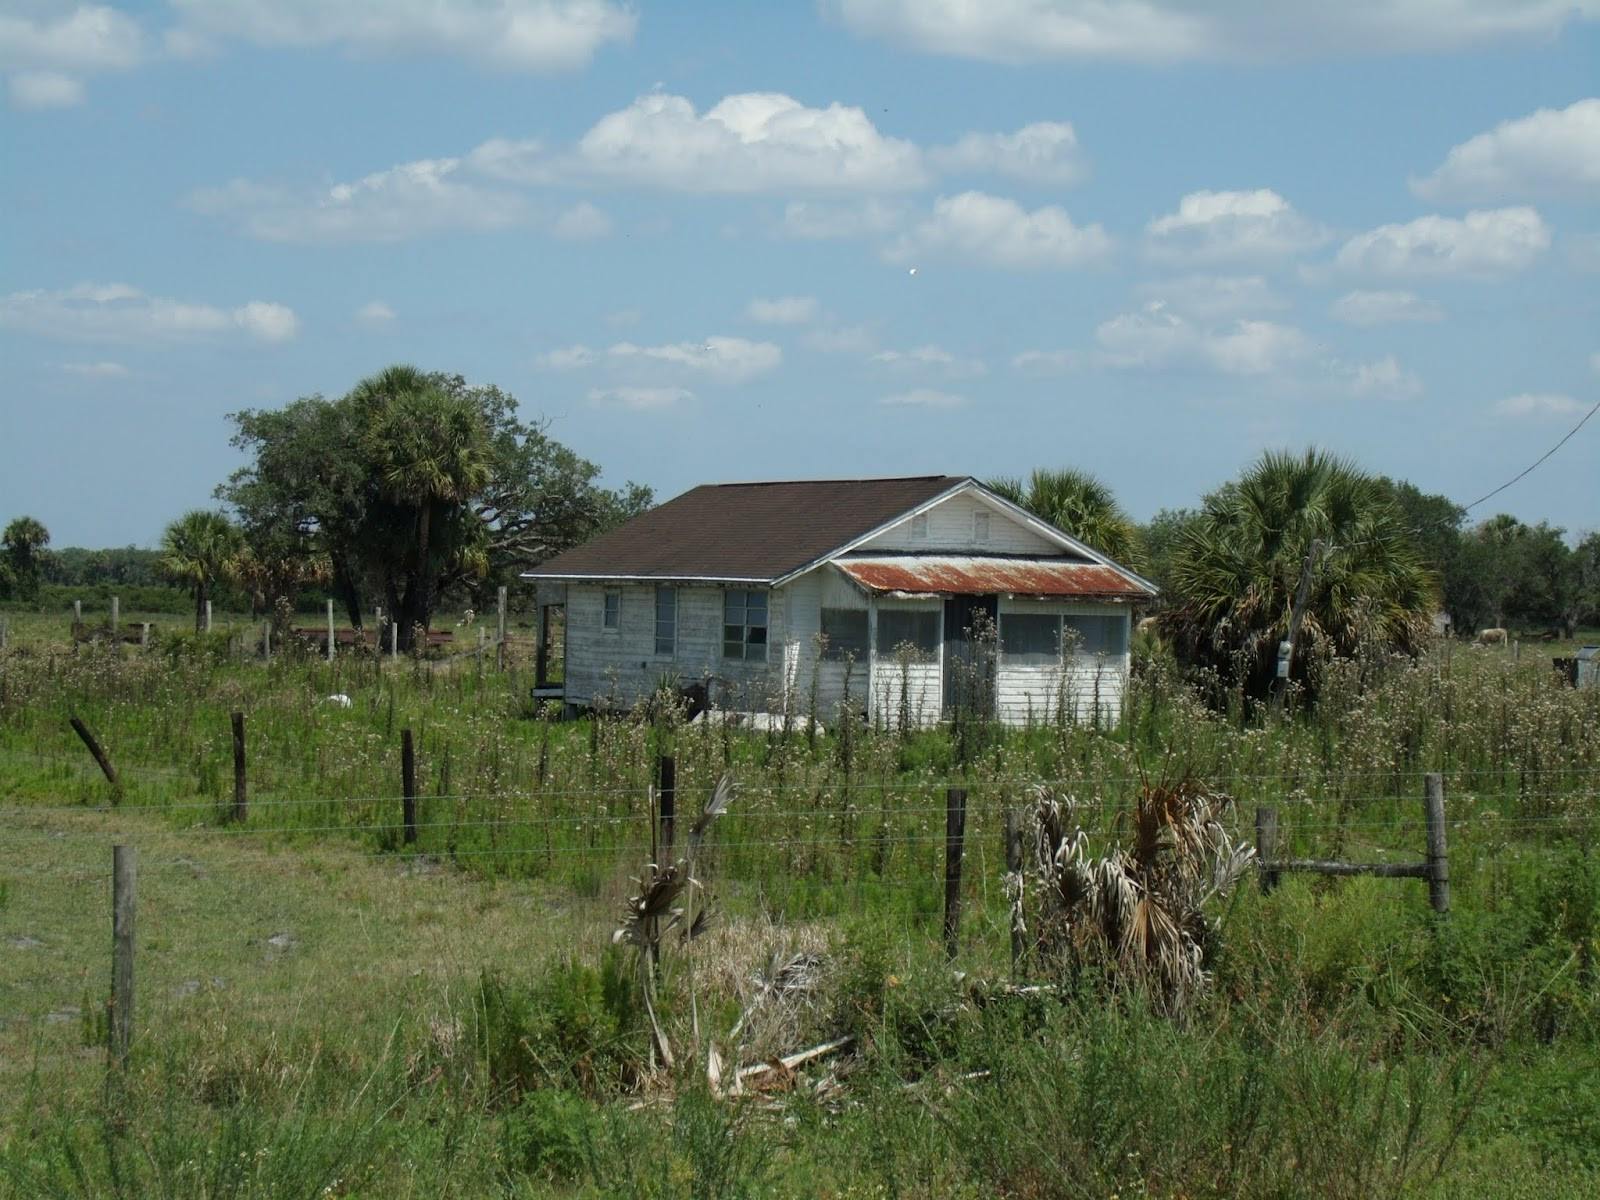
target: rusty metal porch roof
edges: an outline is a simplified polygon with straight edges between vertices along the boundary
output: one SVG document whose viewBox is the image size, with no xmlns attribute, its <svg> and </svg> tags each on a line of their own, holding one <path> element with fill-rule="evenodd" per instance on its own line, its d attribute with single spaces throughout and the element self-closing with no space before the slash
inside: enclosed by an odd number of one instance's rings
<svg viewBox="0 0 1600 1200">
<path fill-rule="evenodd" d="M 870 592 L 928 595 L 982 595 L 999 594 L 1045 598 L 1143 601 L 1155 594 L 1119 570 L 1097 564 L 1050 559 L 955 555 L 849 557 L 834 560 L 833 565 Z"/>
</svg>

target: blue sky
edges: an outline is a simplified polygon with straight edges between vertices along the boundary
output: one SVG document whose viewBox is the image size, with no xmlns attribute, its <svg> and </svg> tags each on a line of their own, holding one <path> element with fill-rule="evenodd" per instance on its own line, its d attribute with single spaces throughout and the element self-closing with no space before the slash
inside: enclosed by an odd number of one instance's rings
<svg viewBox="0 0 1600 1200">
<path fill-rule="evenodd" d="M 1466 504 L 1510 479 L 1561 440 L 1600 398 L 1600 0 L 1217 0 L 824 0 L 818 3 L 625 3 L 608 0 L 190 0 L 117 5 L 0 0 L 0 357 L 0 521 L 25 512 L 44 520 L 58 545 L 148 545 L 238 465 L 226 413 L 344 390 L 392 362 L 498 383 L 553 435 L 602 466 L 606 482 L 643 481 L 664 499 L 702 481 L 941 473 L 991 476 L 1069 464 L 1100 474 L 1137 519 L 1194 503 L 1269 447 L 1322 446 Z M 1584 530 L 1600 527 L 1600 416 L 1536 470 L 1480 508 Z"/>
</svg>

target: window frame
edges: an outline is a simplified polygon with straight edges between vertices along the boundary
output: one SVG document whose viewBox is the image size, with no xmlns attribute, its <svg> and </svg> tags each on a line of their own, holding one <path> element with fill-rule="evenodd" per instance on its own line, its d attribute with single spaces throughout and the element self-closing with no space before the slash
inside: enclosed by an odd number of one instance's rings
<svg viewBox="0 0 1600 1200">
<path fill-rule="evenodd" d="M 659 585 L 655 587 L 654 604 L 654 656 L 658 658 L 675 658 L 678 620 L 678 589 L 673 586 Z M 664 618 L 663 613 L 663 601 L 667 602 L 665 607 L 670 610 Z M 668 631 L 663 638 L 663 627 Z M 667 649 L 662 649 L 664 641 Z"/>
<path fill-rule="evenodd" d="M 620 632 L 620 616 L 622 592 L 620 588 L 607 588 L 602 590 L 602 598 L 601 627 L 603 631 L 614 634 Z"/>
<path fill-rule="evenodd" d="M 768 662 L 770 619 L 770 593 L 767 589 L 751 588 L 723 588 L 722 658 L 729 661 Z M 760 622 L 751 621 L 751 615 L 759 611 Z"/>
</svg>

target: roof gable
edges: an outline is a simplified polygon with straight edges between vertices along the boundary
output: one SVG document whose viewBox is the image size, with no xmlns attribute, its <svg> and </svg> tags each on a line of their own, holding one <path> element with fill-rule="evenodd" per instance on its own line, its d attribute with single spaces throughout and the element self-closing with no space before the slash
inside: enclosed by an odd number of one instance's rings
<svg viewBox="0 0 1600 1200">
<path fill-rule="evenodd" d="M 960 476 L 927 476 L 906 478 L 701 485 L 583 545 L 549 560 L 526 573 L 529 578 L 708 580 L 774 582 L 818 562 L 909 512 L 969 482 Z"/>
</svg>

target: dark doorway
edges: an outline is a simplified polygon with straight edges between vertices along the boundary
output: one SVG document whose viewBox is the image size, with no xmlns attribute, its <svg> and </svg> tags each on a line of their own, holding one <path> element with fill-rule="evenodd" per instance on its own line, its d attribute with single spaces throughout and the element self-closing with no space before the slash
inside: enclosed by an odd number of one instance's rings
<svg viewBox="0 0 1600 1200">
<path fill-rule="evenodd" d="M 946 714 L 958 708 L 988 717 L 995 715 L 995 652 L 998 614 L 998 595 L 964 595 L 947 598 L 944 605 L 944 642 L 943 701 Z"/>
</svg>

